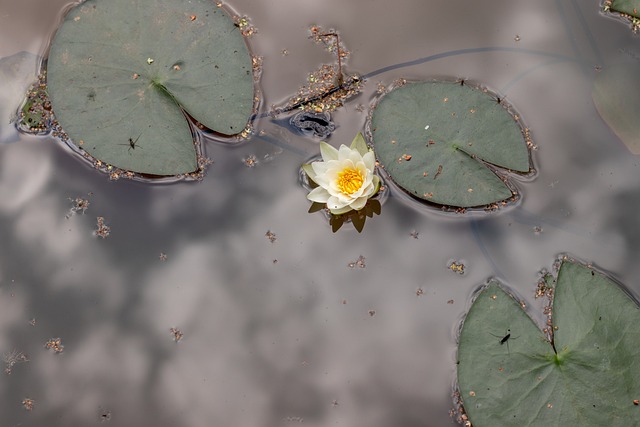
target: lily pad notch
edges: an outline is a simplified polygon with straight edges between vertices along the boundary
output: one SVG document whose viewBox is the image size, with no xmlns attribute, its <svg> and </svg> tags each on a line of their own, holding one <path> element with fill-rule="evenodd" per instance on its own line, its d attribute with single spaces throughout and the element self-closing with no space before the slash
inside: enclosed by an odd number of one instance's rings
<svg viewBox="0 0 640 427">
<path fill-rule="evenodd" d="M 382 96 L 374 106 L 368 126 L 378 160 L 393 182 L 415 198 L 434 204 L 461 208 L 484 207 L 514 198 L 517 193 L 507 177 L 507 173 L 529 174 L 532 170 L 529 148 L 531 144 L 528 130 L 522 126 L 520 118 L 507 107 L 503 99 L 492 95 L 485 89 L 473 86 L 463 81 L 422 81 L 401 84 Z"/>
<path fill-rule="evenodd" d="M 166 176 L 190 173 L 198 169 L 197 152 L 187 115 L 214 132 L 227 136 L 241 133 L 247 126 L 254 111 L 254 79 L 252 59 L 242 33 L 225 11 L 209 0 L 88 0 L 71 9 L 53 38 L 48 59 L 47 84 L 54 114 L 61 127 L 75 145 L 102 162 L 126 170 L 143 174 Z"/>
<path fill-rule="evenodd" d="M 478 294 L 464 320 L 459 337 L 457 373 L 460 397 L 469 420 L 475 427 L 492 426 L 554 426 L 575 425 L 590 427 L 640 425 L 640 310 L 637 303 L 616 283 L 605 275 L 566 257 L 562 261 L 552 293 L 552 314 L 543 332 L 522 308 L 523 302 L 517 300 L 497 282 L 492 281 Z M 553 286 L 553 279 L 545 276 L 545 286 Z"/>
</svg>

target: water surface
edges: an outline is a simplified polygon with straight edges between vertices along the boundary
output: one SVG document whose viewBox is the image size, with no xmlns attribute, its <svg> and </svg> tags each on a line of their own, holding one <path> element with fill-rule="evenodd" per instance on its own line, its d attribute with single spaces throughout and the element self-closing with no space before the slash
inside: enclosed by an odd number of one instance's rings
<svg viewBox="0 0 640 427">
<path fill-rule="evenodd" d="M 18 142 L 0 145 L 0 353 L 24 352 L 30 361 L 16 364 L 0 380 L 0 413 L 6 426 L 58 426 L 107 424 L 117 426 L 320 426 L 439 426 L 455 424 L 449 415 L 455 371 L 455 332 L 476 287 L 495 276 L 532 302 L 539 271 L 550 267 L 558 253 L 569 253 L 612 274 L 637 295 L 640 290 L 640 229 L 637 224 L 640 191 L 638 162 L 598 116 L 591 100 L 591 88 L 599 66 L 638 60 L 640 49 L 626 24 L 600 15 L 598 2 L 552 1 L 364 1 L 234 0 L 235 11 L 248 15 L 260 32 L 248 41 L 254 53 L 264 57 L 262 80 L 263 111 L 293 95 L 309 73 L 333 58 L 307 38 L 310 24 L 338 29 L 350 54 L 347 70 L 368 76 L 364 92 L 332 116 L 338 128 L 327 142 L 346 145 L 365 125 L 367 110 L 380 84 L 387 86 L 398 78 L 417 79 L 439 77 L 472 79 L 506 97 L 532 132 L 536 176 L 516 183 L 523 195 L 520 205 L 492 213 L 444 214 L 435 209 L 420 208 L 401 194 L 392 191 L 380 215 L 368 221 L 362 235 L 347 226 L 334 235 L 322 214 L 306 214 L 309 204 L 298 181 L 298 166 L 318 152 L 318 140 L 300 136 L 266 118 L 256 124 L 264 134 L 237 146 L 207 142 L 204 152 L 214 161 L 202 182 L 153 185 L 125 180 L 113 181 L 93 170 L 53 138 L 20 135 Z M 23 51 L 42 54 L 66 1 L 0 1 L 0 57 Z M 68 215 L 76 196 L 91 201 L 85 214 Z M 100 215 L 112 229 L 106 240 L 92 235 Z M 59 355 L 44 348 L 47 339 L 60 337 L 65 350 Z M 463 260 L 466 273 L 460 276 L 446 267 L 451 260 Z M 242 159 L 255 155 L 258 165 L 248 168 Z M 184 335 L 177 344 L 169 328 L 178 328 Z M 35 402 L 31 412 L 21 406 L 27 396 Z M 363 255 L 366 267 L 348 266 Z"/>
</svg>

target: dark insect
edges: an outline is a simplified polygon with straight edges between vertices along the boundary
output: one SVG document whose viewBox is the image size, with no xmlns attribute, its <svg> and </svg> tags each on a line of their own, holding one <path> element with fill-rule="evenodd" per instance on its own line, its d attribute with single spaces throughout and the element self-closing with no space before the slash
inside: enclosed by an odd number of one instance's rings
<svg viewBox="0 0 640 427">
<path fill-rule="evenodd" d="M 497 338 L 499 338 L 499 344 L 502 345 L 506 344 L 507 346 L 508 353 L 510 354 L 509 343 L 509 339 L 513 340 L 517 338 L 518 337 L 512 337 L 510 328 L 506 330 L 506 335 L 502 336 L 503 337 L 497 335 L 491 334 L 493 336 Z"/>
<path fill-rule="evenodd" d="M 507 333 L 508 332 L 500 341 L 501 346 L 502 345 L 508 341 L 511 336 L 510 329 L 507 329 Z"/>
<path fill-rule="evenodd" d="M 139 148 L 143 148 L 142 146 L 137 144 L 138 141 L 141 135 L 141 134 L 134 140 L 131 138 L 128 139 L 128 143 L 122 143 L 118 145 L 128 146 L 129 147 L 128 150 L 129 154 L 132 149 L 134 150 L 139 147 Z"/>
</svg>

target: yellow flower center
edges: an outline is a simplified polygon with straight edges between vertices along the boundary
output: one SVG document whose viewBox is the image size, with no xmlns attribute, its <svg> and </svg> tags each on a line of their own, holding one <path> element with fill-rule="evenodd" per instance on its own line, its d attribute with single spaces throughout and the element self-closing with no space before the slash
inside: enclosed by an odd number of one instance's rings
<svg viewBox="0 0 640 427">
<path fill-rule="evenodd" d="M 364 182 L 364 179 L 362 175 L 359 170 L 355 169 L 348 168 L 338 173 L 337 182 L 337 186 L 341 192 L 350 195 L 354 193 L 360 189 Z"/>
</svg>

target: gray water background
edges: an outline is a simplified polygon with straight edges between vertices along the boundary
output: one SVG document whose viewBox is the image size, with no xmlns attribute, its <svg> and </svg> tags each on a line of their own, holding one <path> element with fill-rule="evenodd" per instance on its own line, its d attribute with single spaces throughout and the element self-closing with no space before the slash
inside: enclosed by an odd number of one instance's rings
<svg viewBox="0 0 640 427">
<path fill-rule="evenodd" d="M 378 217 L 368 220 L 362 235 L 346 226 L 334 235 L 321 213 L 306 214 L 309 204 L 298 181 L 298 166 L 318 152 L 318 141 L 297 135 L 265 118 L 255 125 L 266 134 L 236 146 L 207 142 L 204 152 L 214 160 L 202 182 L 155 185 L 124 180 L 114 182 L 89 167 L 54 138 L 19 135 L 18 141 L 0 145 L 0 353 L 23 352 L 30 358 L 0 377 L 0 426 L 9 426 L 270 426 L 443 426 L 455 424 L 448 414 L 455 375 L 456 330 L 476 288 L 495 276 L 529 301 L 532 311 L 543 305 L 532 300 L 540 269 L 550 268 L 557 255 L 566 252 L 605 270 L 637 296 L 640 292 L 639 163 L 597 115 L 590 96 L 597 68 L 640 59 L 640 42 L 623 22 L 600 15 L 598 1 L 383 1 L 233 0 L 233 9 L 249 16 L 260 32 L 248 41 L 254 53 L 264 57 L 262 80 L 263 110 L 285 101 L 319 65 L 333 58 L 306 38 L 310 24 L 337 29 L 351 53 L 347 70 L 369 76 L 364 92 L 333 115 L 338 128 L 328 142 L 346 145 L 365 126 L 366 114 L 355 107 L 372 102 L 379 82 L 387 86 L 397 79 L 464 78 L 482 83 L 508 99 L 531 130 L 536 177 L 516 182 L 524 197 L 518 206 L 492 213 L 445 214 L 421 206 L 393 191 Z M 20 52 L 43 53 L 67 2 L 59 0 L 0 0 L 0 58 Z M 87 213 L 68 216 L 72 197 L 89 198 Z M 94 236 L 97 215 L 104 217 L 112 233 L 104 240 Z M 60 336 L 64 352 L 58 355 L 44 348 L 46 340 Z M 460 276 L 446 267 L 450 259 L 463 260 L 467 272 Z M 21 401 L 28 396 L 36 402 L 33 411 L 23 410 Z M 176 344 L 169 328 L 178 327 L 185 336 Z M 249 169 L 242 160 L 253 154 L 260 162 Z M 347 266 L 364 255 L 366 268 Z M 269 230 L 277 235 L 273 244 L 265 235 Z"/>
</svg>

